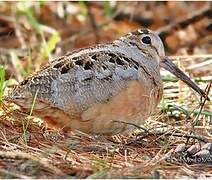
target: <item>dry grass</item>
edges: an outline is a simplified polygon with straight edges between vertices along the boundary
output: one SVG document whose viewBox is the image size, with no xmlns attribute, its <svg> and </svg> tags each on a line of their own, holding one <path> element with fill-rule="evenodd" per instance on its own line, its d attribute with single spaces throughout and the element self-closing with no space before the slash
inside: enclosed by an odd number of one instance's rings
<svg viewBox="0 0 212 180">
<path fill-rule="evenodd" d="M 2 177 L 11 178 L 68 178 L 72 177 L 77 178 L 83 178 L 87 177 L 94 178 L 149 178 L 159 176 L 163 178 L 202 177 L 212 177 L 212 172 L 210 167 L 191 166 L 184 164 L 171 164 L 163 160 L 170 149 L 183 142 L 187 142 L 191 144 L 195 142 L 208 141 L 212 141 L 212 136 L 210 106 L 209 102 L 205 106 L 193 128 L 192 122 L 196 121 L 196 116 L 199 111 L 198 107 L 200 104 L 197 98 L 191 90 L 185 89 L 176 93 L 173 99 L 174 92 L 169 92 L 170 88 L 166 88 L 166 101 L 163 109 L 164 113 L 157 113 L 148 120 L 145 126 L 146 132 L 141 129 L 128 136 L 102 137 L 94 137 L 78 133 L 74 133 L 66 134 L 62 132 L 53 132 L 49 129 L 46 129 L 44 124 L 32 117 L 28 117 L 20 112 L 11 110 L 11 107 L 3 106 L 4 110 L 0 120 L 1 124 L 0 130 L 0 159 L 1 157 L 0 165 L 1 169 L 0 173 Z M 170 86 L 177 91 L 179 90 L 179 83 L 171 83 Z M 23 123 L 30 122 L 25 135 L 23 132 Z M 186 137 L 191 131 L 193 136 Z M 169 95 L 173 98 L 169 103 Z M 177 108 L 177 104 L 179 108 L 186 108 L 183 110 Z M 191 95 L 193 100 L 192 105 L 191 104 Z M 208 111 L 209 115 L 203 113 Z M 165 82 L 165 87 L 169 84 Z M 206 86 L 207 82 L 202 85 Z"/>
<path fill-rule="evenodd" d="M 204 166 L 181 164 L 171 164 L 165 161 L 166 154 L 177 145 L 184 142 L 189 144 L 207 142 L 212 142 L 212 107 L 210 102 L 202 100 L 190 89 L 184 84 L 162 70 L 161 72 L 164 82 L 164 97 L 154 115 L 150 117 L 144 126 L 129 134 L 124 136 L 104 137 L 95 137 L 80 133 L 65 133 L 61 131 L 56 132 L 47 128 L 43 122 L 35 117 L 26 114 L 14 109 L 18 109 L 15 105 L 2 103 L 0 111 L 0 177 L 5 178 L 159 178 L 181 178 L 185 177 L 196 178 L 212 177 L 212 169 L 208 166 Z M 38 25 L 28 9 L 22 10 L 25 15 L 21 16 L 17 20 L 14 16 L 18 10 L 13 8 L 13 4 L 5 5 L 1 7 L 10 8 L 1 13 L 10 18 L 11 22 L 15 21 L 15 29 L 17 36 L 13 37 L 13 42 L 19 42 L 21 45 L 13 51 L 11 44 L 9 49 L 2 47 L 0 49 L 2 62 L 6 65 L 6 74 L 5 78 L 8 86 L 17 83 L 14 79 L 21 80 L 26 76 L 40 67 L 41 64 L 44 64 L 45 56 L 61 54 L 68 49 L 72 49 L 89 43 L 91 38 L 93 40 L 92 28 L 75 34 L 73 29 L 73 34 L 67 36 L 66 25 L 61 31 L 58 28 L 63 22 L 54 17 L 47 17 L 55 20 L 46 25 L 49 29 Z M 211 69 L 212 69 L 210 40 L 211 36 L 204 38 L 204 46 L 198 45 L 193 49 L 193 54 L 189 55 L 185 49 L 185 45 L 174 52 L 185 55 L 181 56 L 175 55 L 173 58 L 177 64 L 194 78 L 201 88 L 208 92 L 209 97 L 212 99 L 212 95 L 209 86 L 212 78 Z M 118 32 L 117 27 L 125 27 L 126 32 L 137 28 L 139 25 L 116 22 L 106 20 L 106 26 L 100 28 L 100 41 L 107 41 L 123 34 L 125 32 Z M 57 43 L 57 35 L 52 34 L 51 28 L 64 35 L 58 46 L 53 47 L 54 51 L 45 51 L 49 41 L 45 42 L 44 35 L 48 34 L 46 39 L 53 39 L 51 47 Z M 42 11 L 52 12 L 57 4 L 47 4 Z M 0 81 L 1 92 L 5 85 Z M 79 28 L 75 19 L 72 23 Z M 85 39 L 81 39 L 81 34 L 86 35 Z M 191 32 L 187 28 L 186 33 Z M 51 30 L 51 34 L 46 32 Z M 107 37 L 109 33 L 112 37 Z M 30 43 L 31 48 L 27 48 Z M 105 23 L 101 18 L 100 21 Z M 4 92 L 7 93 L 9 88 Z M 108 29 L 107 33 L 104 29 Z"/>
</svg>

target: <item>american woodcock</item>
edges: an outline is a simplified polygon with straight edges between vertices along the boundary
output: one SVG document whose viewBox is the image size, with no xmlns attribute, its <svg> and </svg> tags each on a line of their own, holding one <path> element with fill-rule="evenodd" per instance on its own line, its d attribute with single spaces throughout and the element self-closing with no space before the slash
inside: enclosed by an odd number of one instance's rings
<svg viewBox="0 0 212 180">
<path fill-rule="evenodd" d="M 190 86 L 202 96 L 206 97 L 203 91 L 169 60 L 165 55 L 163 43 L 157 34 L 149 30 L 145 29 L 130 33 L 108 44 L 102 44 L 92 47 L 77 50 L 67 54 L 54 60 L 37 72 L 20 83 L 6 99 L 18 104 L 25 112 L 31 109 L 33 99 L 36 98 L 34 110 L 34 114 L 46 121 L 50 127 L 63 128 L 73 130 L 79 130 L 86 133 L 99 134 L 117 134 L 129 129 L 130 126 L 125 123 L 132 123 L 138 125 L 143 124 L 150 114 L 155 111 L 163 93 L 163 88 L 160 73 L 160 66 L 168 70 Z"/>
</svg>

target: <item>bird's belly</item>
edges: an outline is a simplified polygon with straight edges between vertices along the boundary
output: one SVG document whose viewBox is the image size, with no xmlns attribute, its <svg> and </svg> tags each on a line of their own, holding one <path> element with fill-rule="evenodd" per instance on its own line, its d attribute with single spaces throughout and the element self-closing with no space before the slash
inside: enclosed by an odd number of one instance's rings
<svg viewBox="0 0 212 180">
<path fill-rule="evenodd" d="M 42 112 L 37 112 L 36 114 L 45 120 L 49 126 L 56 128 L 64 128 L 70 130 L 79 130 L 86 133 L 93 134 L 117 134 L 135 127 L 126 123 L 129 123 L 139 125 L 143 124 L 145 121 L 155 109 L 160 100 L 162 94 L 162 90 L 161 86 L 157 86 L 152 83 L 142 83 L 137 80 L 133 80 L 128 83 L 127 87 L 122 90 L 119 94 L 115 96 L 110 98 L 107 102 L 99 103 L 93 105 L 80 113 L 73 115 L 64 112 L 56 108 L 46 109 L 46 113 L 43 108 Z"/>
<path fill-rule="evenodd" d="M 138 125 L 142 125 L 145 121 L 155 109 L 160 100 L 162 93 L 162 89 L 157 86 L 150 84 L 140 83 L 137 79 L 128 83 L 127 87 L 120 93 L 116 96 L 112 97 L 108 102 L 100 103 L 96 104 L 84 111 L 81 115 L 81 120 L 76 120 L 71 121 L 71 127 L 87 133 L 102 134 L 115 134 L 120 133 L 134 126 L 125 123 L 132 123 Z"/>
</svg>

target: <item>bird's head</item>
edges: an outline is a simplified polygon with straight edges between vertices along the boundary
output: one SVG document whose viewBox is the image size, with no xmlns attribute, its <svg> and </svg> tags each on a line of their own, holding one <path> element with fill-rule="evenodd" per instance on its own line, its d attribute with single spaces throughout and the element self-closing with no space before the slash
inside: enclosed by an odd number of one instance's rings
<svg viewBox="0 0 212 180">
<path fill-rule="evenodd" d="M 159 66 L 162 67 L 170 72 L 187 84 L 190 87 L 202 96 L 208 99 L 209 101 L 209 99 L 203 91 L 183 72 L 168 58 L 165 54 L 164 46 L 162 41 L 158 34 L 150 30 L 146 29 L 140 29 L 140 30 L 133 32 L 127 34 L 124 38 L 126 38 L 129 44 L 130 44 L 137 47 L 142 53 L 144 55 L 151 58 L 146 58 L 147 61 L 151 59 L 153 61 L 157 61 L 154 63 L 158 63 Z"/>
</svg>

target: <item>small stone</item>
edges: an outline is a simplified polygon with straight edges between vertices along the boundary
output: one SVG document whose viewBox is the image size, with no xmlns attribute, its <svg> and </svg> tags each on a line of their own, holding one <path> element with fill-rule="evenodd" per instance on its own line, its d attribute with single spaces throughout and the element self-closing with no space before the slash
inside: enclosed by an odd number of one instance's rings
<svg viewBox="0 0 212 180">
<path fill-rule="evenodd" d="M 176 147 L 175 152 L 176 153 L 181 153 L 185 151 L 186 150 L 186 146 L 183 142 L 183 144 L 180 144 Z"/>
<path fill-rule="evenodd" d="M 212 143 L 207 143 L 203 145 L 201 149 L 203 149 L 201 150 L 205 149 L 209 151 L 212 151 Z"/>
<path fill-rule="evenodd" d="M 205 158 L 210 157 L 210 152 L 208 150 L 204 149 L 200 151 L 194 155 L 194 157 Z"/>
<path fill-rule="evenodd" d="M 197 145 L 197 144 L 190 146 L 187 150 L 187 151 L 190 155 L 194 155 L 196 153 L 200 150 Z"/>
</svg>

